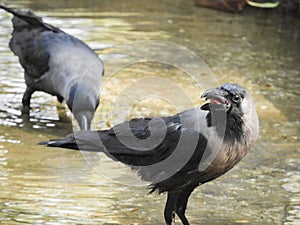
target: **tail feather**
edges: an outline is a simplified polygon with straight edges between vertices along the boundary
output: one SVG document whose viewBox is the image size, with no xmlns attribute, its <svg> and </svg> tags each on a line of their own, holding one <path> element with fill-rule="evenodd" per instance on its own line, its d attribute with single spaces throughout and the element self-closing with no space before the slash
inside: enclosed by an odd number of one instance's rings
<svg viewBox="0 0 300 225">
<path fill-rule="evenodd" d="M 63 139 L 53 139 L 49 141 L 43 141 L 36 144 L 52 147 L 66 148 L 70 149 L 83 151 L 102 152 L 104 151 L 104 148 L 100 138 L 97 132 L 95 131 L 86 131 L 84 132 L 78 132 L 71 134 L 65 138 Z"/>
<path fill-rule="evenodd" d="M 43 145 L 50 147 L 54 147 L 65 148 L 78 150 L 78 146 L 75 140 L 74 138 L 74 140 L 68 139 L 52 139 L 54 140 L 44 141 L 38 143 L 36 144 Z"/>
<path fill-rule="evenodd" d="M 30 11 L 16 11 L 1 4 L 0 3 L 0 8 L 8 12 L 21 19 L 34 26 L 40 26 L 46 29 L 57 33 L 58 32 L 61 30 L 49 24 L 43 22 L 42 18 L 39 17 L 34 14 Z"/>
</svg>

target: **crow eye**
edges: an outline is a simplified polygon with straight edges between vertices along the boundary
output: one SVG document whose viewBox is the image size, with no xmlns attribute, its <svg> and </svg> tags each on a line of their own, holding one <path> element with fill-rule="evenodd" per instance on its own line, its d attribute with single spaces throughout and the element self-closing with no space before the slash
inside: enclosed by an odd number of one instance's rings
<svg viewBox="0 0 300 225">
<path fill-rule="evenodd" d="M 232 98 L 232 101 L 236 103 L 240 101 L 240 96 L 236 94 L 236 96 L 235 94 Z"/>
</svg>

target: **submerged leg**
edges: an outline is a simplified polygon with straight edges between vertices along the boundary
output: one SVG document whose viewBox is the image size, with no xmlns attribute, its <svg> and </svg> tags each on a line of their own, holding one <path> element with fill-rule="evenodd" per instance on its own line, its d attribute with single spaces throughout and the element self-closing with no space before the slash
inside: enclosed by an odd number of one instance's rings
<svg viewBox="0 0 300 225">
<path fill-rule="evenodd" d="M 188 199 L 193 191 L 195 187 L 191 187 L 183 190 L 179 193 L 179 195 L 177 199 L 176 206 L 176 213 L 179 217 L 181 220 L 183 225 L 189 225 L 189 222 L 186 217 L 185 214 L 186 206 L 187 208 Z"/>
<path fill-rule="evenodd" d="M 164 211 L 164 215 L 165 221 L 167 225 L 172 225 L 175 223 L 173 223 L 175 215 L 176 205 L 177 200 L 178 196 L 178 192 L 174 192 L 172 193 L 168 193 L 167 200 Z"/>
<path fill-rule="evenodd" d="M 30 103 L 31 97 L 35 90 L 29 87 L 27 87 L 25 91 L 23 96 L 22 101 L 23 106 L 22 111 L 23 114 L 29 114 L 30 108 Z"/>
</svg>

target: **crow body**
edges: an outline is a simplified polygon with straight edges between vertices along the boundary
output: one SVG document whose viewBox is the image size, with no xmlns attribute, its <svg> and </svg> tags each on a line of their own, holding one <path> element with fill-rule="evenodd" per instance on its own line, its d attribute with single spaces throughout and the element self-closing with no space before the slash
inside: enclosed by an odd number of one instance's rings
<svg viewBox="0 0 300 225">
<path fill-rule="evenodd" d="M 250 94 L 242 87 L 236 84 L 227 83 L 217 88 L 208 90 L 201 96 L 210 102 L 172 116 L 156 118 L 143 118 L 135 119 L 119 124 L 108 130 L 75 132 L 63 139 L 52 140 L 39 143 L 44 145 L 86 151 L 102 152 L 113 159 L 124 163 L 136 170 L 143 180 L 151 182 L 151 192 L 167 192 L 167 201 L 165 206 L 164 215 L 166 224 L 172 225 L 176 213 L 184 225 L 189 225 L 185 212 L 189 197 L 196 187 L 217 178 L 231 169 L 246 155 L 259 135 L 259 126 L 258 117 Z"/>
<path fill-rule="evenodd" d="M 42 18 L 38 17 L 30 11 L 15 11 L 0 4 L 1 8 L 14 15 L 12 20 L 13 28 L 12 37 L 9 43 L 9 46 L 13 53 L 18 56 L 20 63 L 24 69 L 25 81 L 27 87 L 22 99 L 23 107 L 22 112 L 28 114 L 30 110 L 30 102 L 32 94 L 36 91 L 42 91 L 52 95 L 56 96 L 59 102 L 65 100 L 82 130 L 89 130 L 95 111 L 99 104 L 99 91 L 101 79 L 104 70 L 102 62 L 96 53 L 82 41 L 49 24 L 43 22 Z"/>
</svg>

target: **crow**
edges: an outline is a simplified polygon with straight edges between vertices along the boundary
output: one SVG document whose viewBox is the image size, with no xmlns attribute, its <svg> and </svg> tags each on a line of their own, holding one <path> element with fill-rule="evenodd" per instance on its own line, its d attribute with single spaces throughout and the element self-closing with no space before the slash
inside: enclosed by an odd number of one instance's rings
<svg viewBox="0 0 300 225">
<path fill-rule="evenodd" d="M 14 15 L 12 19 L 13 28 L 12 37 L 9 43 L 9 47 L 18 58 L 24 70 L 26 88 L 22 100 L 23 107 L 21 112 L 29 115 L 31 95 L 36 91 L 42 91 L 55 96 L 60 103 L 65 100 L 68 107 L 72 112 L 79 125 L 81 130 L 89 130 L 91 126 L 91 122 L 94 116 L 95 111 L 99 104 L 99 96 L 98 91 L 100 87 L 101 78 L 104 72 L 103 64 L 101 60 L 95 52 L 90 47 L 80 40 L 66 33 L 60 29 L 44 22 L 42 19 L 30 11 L 14 10 L 0 4 L 1 8 Z"/>
<path fill-rule="evenodd" d="M 167 225 L 173 224 L 176 213 L 184 225 L 189 225 L 185 213 L 189 197 L 196 187 L 219 177 L 235 166 L 245 156 L 259 136 L 259 123 L 257 113 L 251 95 L 242 87 L 233 83 L 227 83 L 222 86 L 205 91 L 202 96 L 207 102 L 200 106 L 184 111 L 172 116 L 151 118 L 137 118 L 119 124 L 108 130 L 92 131 L 81 131 L 71 134 L 65 138 L 41 142 L 39 144 L 55 147 L 86 151 L 102 152 L 113 159 L 129 165 L 132 169 L 137 171 L 143 180 L 151 182 L 150 187 L 150 193 L 156 191 L 160 193 L 167 192 L 167 199 L 164 211 L 165 221 Z"/>
</svg>

